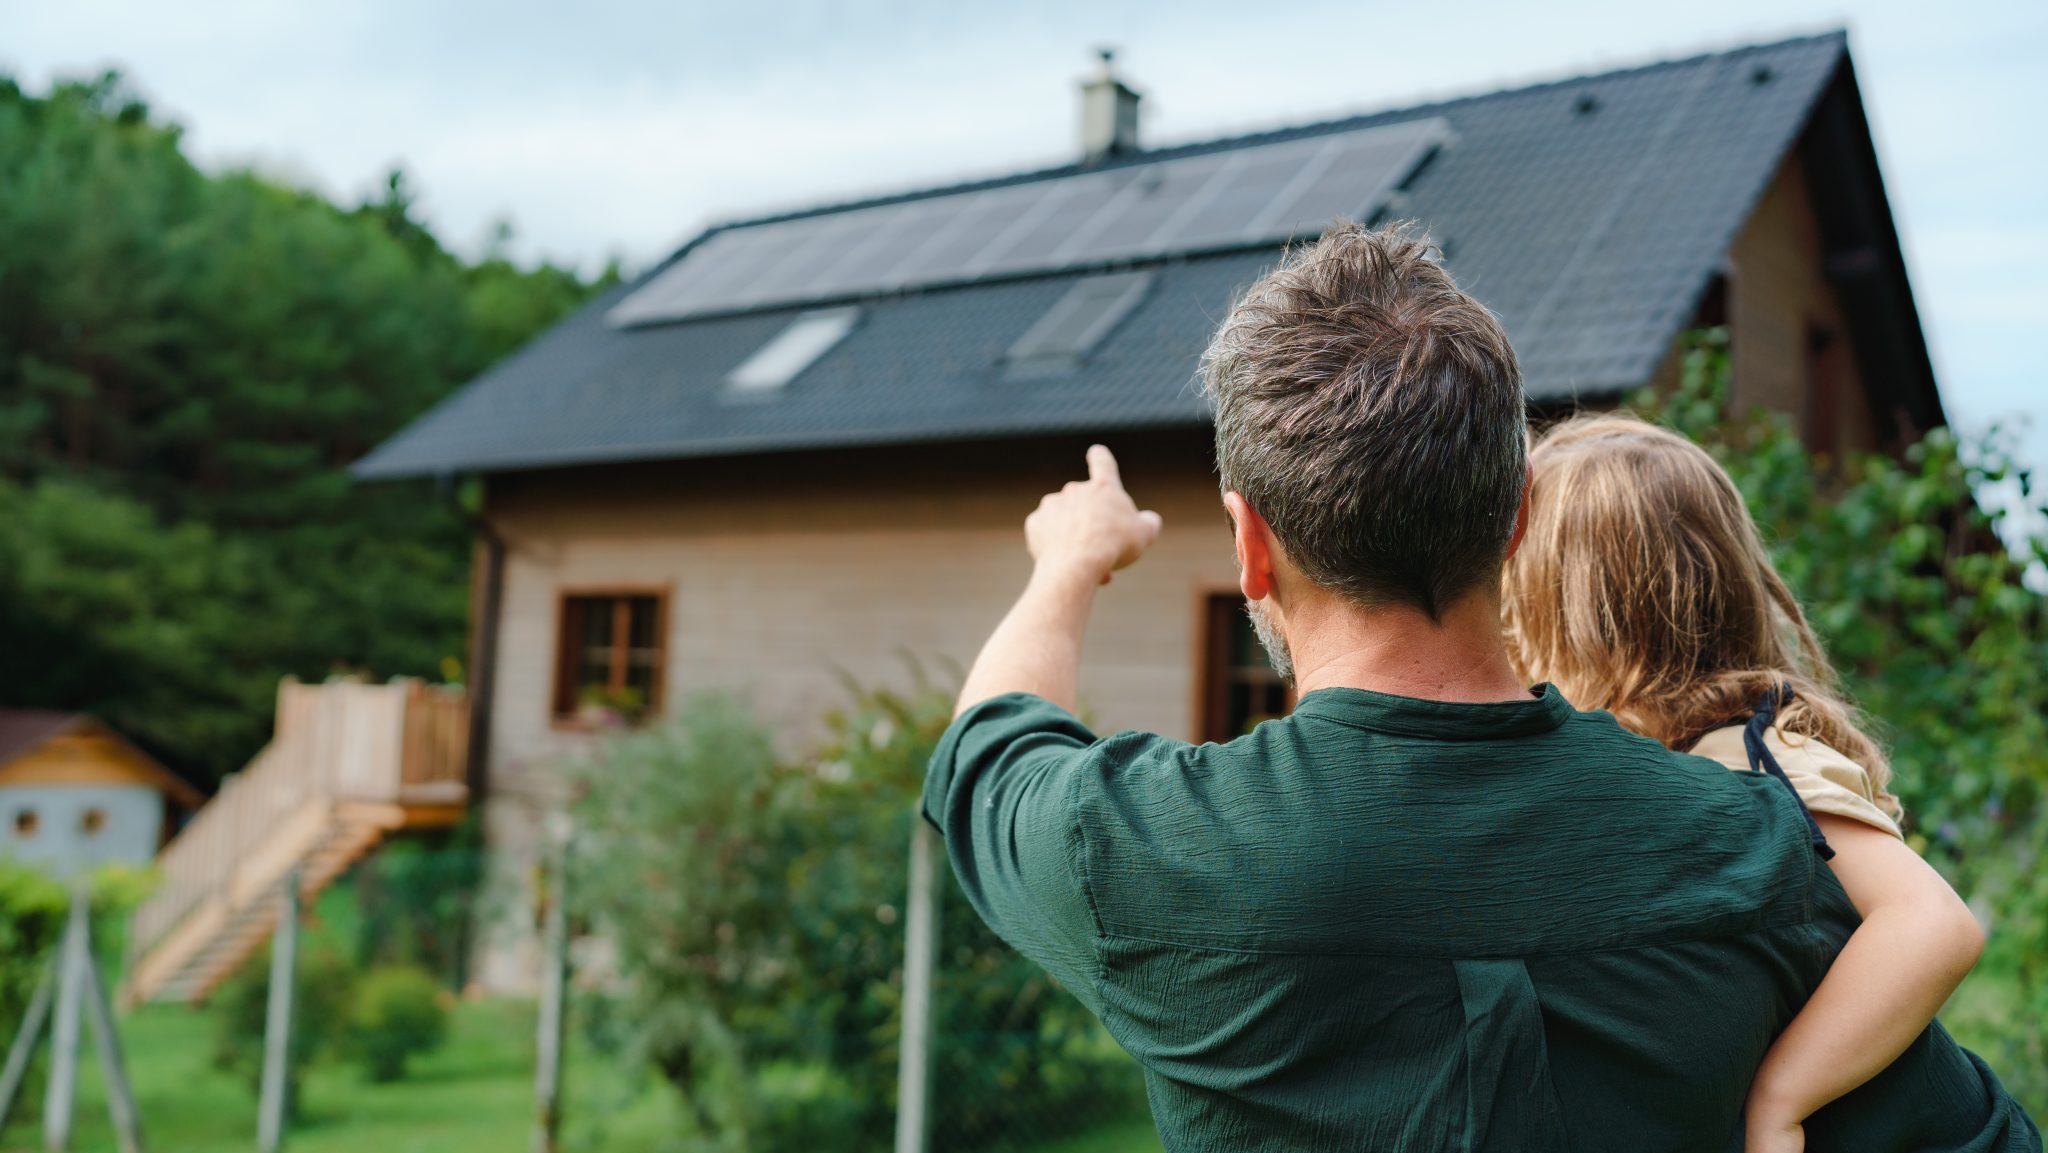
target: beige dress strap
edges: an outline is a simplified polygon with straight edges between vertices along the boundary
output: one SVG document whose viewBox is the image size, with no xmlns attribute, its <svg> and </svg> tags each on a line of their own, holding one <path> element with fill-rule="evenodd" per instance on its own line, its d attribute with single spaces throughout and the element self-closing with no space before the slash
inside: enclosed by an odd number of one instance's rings
<svg viewBox="0 0 2048 1153">
<path fill-rule="evenodd" d="M 1819 739 L 1793 734 L 1789 736 L 1775 727 L 1766 733 L 1765 743 L 1809 811 L 1853 819 L 1895 836 L 1903 836 L 1899 824 L 1904 812 L 1896 796 L 1874 786 L 1868 773 L 1859 765 Z M 1741 772 L 1750 768 L 1743 742 L 1744 726 L 1733 725 L 1707 733 L 1690 751 L 1695 755 L 1706 757 Z"/>
</svg>

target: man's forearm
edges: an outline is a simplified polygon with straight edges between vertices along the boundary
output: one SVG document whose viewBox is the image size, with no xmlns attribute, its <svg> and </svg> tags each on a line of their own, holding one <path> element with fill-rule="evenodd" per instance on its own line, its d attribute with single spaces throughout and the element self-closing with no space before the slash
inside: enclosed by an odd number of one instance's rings
<svg viewBox="0 0 2048 1153">
<path fill-rule="evenodd" d="M 1012 691 L 1039 695 L 1073 712 L 1077 705 L 1077 686 L 1083 636 L 1101 576 L 1076 566 L 1038 564 L 1026 588 L 984 646 L 968 674 L 956 707 L 956 716 L 980 702 Z"/>
</svg>

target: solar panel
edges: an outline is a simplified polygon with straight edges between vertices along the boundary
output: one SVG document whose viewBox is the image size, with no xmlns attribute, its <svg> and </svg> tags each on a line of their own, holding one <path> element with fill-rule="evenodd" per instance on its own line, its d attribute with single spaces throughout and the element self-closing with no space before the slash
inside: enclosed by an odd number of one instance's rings
<svg viewBox="0 0 2048 1153">
<path fill-rule="evenodd" d="M 1242 157 L 1243 162 L 1175 232 L 1170 241 L 1185 250 L 1200 250 L 1241 243 L 1247 234 L 1255 234 L 1251 223 L 1276 200 L 1324 145 L 1323 141 L 1304 141 Z"/>
<path fill-rule="evenodd" d="M 656 323 L 712 314 L 856 298 L 877 293 L 1265 245 L 1313 234 L 1337 216 L 1367 218 L 1450 133 L 1445 121 L 1434 118 L 1303 138 L 777 221 L 736 226 L 711 233 L 607 314 L 613 325 Z"/>
<path fill-rule="evenodd" d="M 942 282 L 955 275 L 991 244 L 991 239 L 1043 197 L 1043 190 L 1027 184 L 935 199 L 959 199 L 964 201 L 960 215 L 922 244 L 907 252 L 903 263 L 882 280 L 881 288 L 897 288 Z"/>
<path fill-rule="evenodd" d="M 1232 154 L 1224 153 L 1192 158 L 1186 163 L 1144 167 L 1121 195 L 1067 238 L 1053 256 L 1058 260 L 1079 260 L 1089 253 L 1102 260 L 1146 252 L 1153 237 L 1190 201 L 1217 178 Z"/>
<path fill-rule="evenodd" d="M 1294 197 L 1277 202 L 1275 218 L 1260 223 L 1284 222 L 1297 233 L 1318 230 L 1336 216 L 1361 217 L 1392 188 L 1379 185 L 1379 179 L 1392 167 L 1407 158 L 1401 142 L 1372 137 L 1344 139 L 1340 146 L 1319 158 L 1324 163 L 1304 169 L 1307 176 L 1294 190 Z"/>
<path fill-rule="evenodd" d="M 879 208 L 874 226 L 866 230 L 866 235 L 848 248 L 839 261 L 821 273 L 812 287 L 822 296 L 846 289 L 859 290 L 876 282 L 877 278 L 902 261 L 905 247 L 921 239 L 926 230 L 936 224 L 942 224 L 961 208 L 957 204 L 938 206 L 939 211 L 920 211 L 914 203 Z"/>
</svg>

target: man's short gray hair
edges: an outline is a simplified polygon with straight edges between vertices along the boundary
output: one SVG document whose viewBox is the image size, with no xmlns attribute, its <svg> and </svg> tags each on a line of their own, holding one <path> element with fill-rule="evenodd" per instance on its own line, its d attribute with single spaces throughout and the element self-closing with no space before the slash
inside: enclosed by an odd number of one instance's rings
<svg viewBox="0 0 2048 1153">
<path fill-rule="evenodd" d="M 1215 414 L 1216 449 L 1223 488 L 1238 493 L 1266 519 L 1287 555 L 1308 579 L 1368 607 L 1405 602 L 1435 617 L 1469 591 L 1499 579 L 1526 480 L 1525 405 L 1516 357 L 1495 316 L 1455 284 L 1426 243 L 1399 225 L 1373 230 L 1341 221 L 1316 242 L 1295 251 L 1246 291 L 1204 353 L 1201 377 Z"/>
</svg>

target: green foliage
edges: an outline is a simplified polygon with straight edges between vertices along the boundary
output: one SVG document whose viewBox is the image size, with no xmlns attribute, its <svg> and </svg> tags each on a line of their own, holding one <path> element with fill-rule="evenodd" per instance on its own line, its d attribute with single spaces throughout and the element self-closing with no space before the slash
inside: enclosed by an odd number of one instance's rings
<svg viewBox="0 0 2048 1153">
<path fill-rule="evenodd" d="M 51 964 L 67 923 L 70 901 L 67 886 L 38 869 L 0 855 L 0 1029 L 21 1021 L 36 985 Z M 98 870 L 88 879 L 93 922 L 92 940 L 109 972 L 106 954 L 116 944 L 127 915 L 146 896 L 151 880 L 149 872 L 115 864 Z"/>
<path fill-rule="evenodd" d="M 167 529 L 145 505 L 78 481 L 52 477 L 25 489 L 0 479 L 0 630 L 11 642 L 0 648 L 0 699 L 12 704 L 89 709 L 152 749 L 231 750 L 262 740 L 277 679 L 265 667 L 264 631 L 249 629 L 236 608 L 258 597 L 251 550 L 195 522 Z"/>
<path fill-rule="evenodd" d="M 894 1113 L 908 843 L 923 769 L 952 711 L 946 694 L 925 689 L 912 695 L 857 691 L 852 708 L 829 718 L 829 743 L 817 759 L 797 765 L 778 758 L 766 731 L 728 697 L 697 698 L 652 730 L 618 733 L 580 776 L 587 792 L 579 812 L 578 907 L 592 912 L 618 950 L 641 1050 L 692 1106 L 703 1147 L 774 1151 L 887 1144 Z M 1133 1105 L 1129 1065 L 1082 1007 L 994 937 L 954 893 L 945 911 L 934 1076 L 952 1089 L 936 1096 L 934 1124 L 949 1149 L 994 1149 L 1019 1131 L 1045 1137 Z"/>
<path fill-rule="evenodd" d="M 396 966 L 370 970 L 355 990 L 348 1028 L 348 1050 L 361 1064 L 369 1081 L 390 1082 L 403 1079 L 410 1059 L 439 1047 L 446 1040 L 449 1014 L 444 999 L 448 996 L 432 975 L 416 967 Z"/>
<path fill-rule="evenodd" d="M 317 1058 L 336 1052 L 346 1038 L 357 981 L 357 972 L 345 953 L 330 947 L 306 947 L 302 941 L 294 977 L 292 1031 L 288 1053 L 287 1112 L 296 1110 L 306 1069 Z M 268 946 L 246 961 L 215 995 L 213 1063 L 216 1068 L 238 1074 L 254 1093 L 260 1088 L 268 1010 L 271 958 Z"/>
<path fill-rule="evenodd" d="M 1708 447 L 1735 478 L 1771 545 L 1774 559 L 1803 602 L 1846 682 L 1888 743 L 1912 843 L 1948 876 L 1993 927 L 1987 954 L 1948 1018 L 1961 1037 L 1986 1055 L 2037 1116 L 2048 1112 L 2048 1053 L 2040 1023 L 2048 1018 L 2048 621 L 2048 601 L 2025 586 L 2026 569 L 2048 562 L 2048 540 L 2003 541 L 2010 513 L 1980 500 L 1978 494 L 2007 485 L 2038 515 L 2044 495 L 1992 435 L 1966 442 L 1937 428 L 1898 458 L 1870 455 L 1839 462 L 1814 459 L 1784 418 L 1757 412 L 1727 419 L 1727 334 L 1709 330 L 1691 340 L 1676 396 L 1642 399 L 1646 411 Z"/>
<path fill-rule="evenodd" d="M 585 298 L 592 287 L 562 268 L 518 269 L 497 255 L 469 265 L 450 254 L 411 215 L 411 193 L 397 172 L 382 199 L 349 212 L 248 171 L 203 174 L 184 157 L 177 128 L 158 121 L 112 74 L 33 97 L 0 80 L 0 483 L 0 621 L 0 701 L 95 711 L 201 782 L 237 768 L 263 743 L 279 676 L 319 680 L 336 665 L 429 677 L 463 644 L 468 534 L 461 511 L 422 485 L 350 485 L 345 465 Z"/>
<path fill-rule="evenodd" d="M 387 844 L 352 872 L 359 918 L 356 937 L 357 959 L 365 965 L 414 965 L 433 974 L 448 988 L 460 987 L 464 977 L 474 904 L 481 883 L 484 855 L 479 822 L 473 817 L 443 837 L 402 839 Z"/>
<path fill-rule="evenodd" d="M 65 928 L 69 900 L 63 886 L 39 871 L 0 857 L 0 1022 L 19 1022 Z"/>
</svg>

